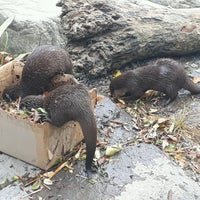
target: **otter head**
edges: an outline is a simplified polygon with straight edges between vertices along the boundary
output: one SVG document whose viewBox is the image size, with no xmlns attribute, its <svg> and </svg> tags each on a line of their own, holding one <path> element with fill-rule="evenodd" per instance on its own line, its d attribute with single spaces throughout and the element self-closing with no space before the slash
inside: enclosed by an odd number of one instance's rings
<svg viewBox="0 0 200 200">
<path fill-rule="evenodd" d="M 16 83 L 15 85 L 12 85 L 5 88 L 3 92 L 2 97 L 5 101 L 9 102 L 14 101 L 21 96 L 22 96 L 23 93 L 22 90 L 20 83 Z"/>
<path fill-rule="evenodd" d="M 46 96 L 40 95 L 29 95 L 21 99 L 19 107 L 21 109 L 26 109 L 30 111 L 33 109 L 31 108 L 35 109 L 39 108 L 43 108 L 44 97 Z"/>
<path fill-rule="evenodd" d="M 111 96 L 117 99 L 117 98 L 121 98 L 129 96 L 131 96 L 130 90 L 132 87 L 132 77 L 130 75 L 132 74 L 128 71 L 124 73 L 123 73 L 117 77 L 111 80 L 110 86 L 110 90 Z"/>
</svg>

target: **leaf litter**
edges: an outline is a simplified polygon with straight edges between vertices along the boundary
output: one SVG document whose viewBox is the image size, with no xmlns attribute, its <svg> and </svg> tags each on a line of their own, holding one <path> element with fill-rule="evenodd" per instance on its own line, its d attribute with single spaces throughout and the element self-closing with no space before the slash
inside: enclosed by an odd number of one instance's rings
<svg viewBox="0 0 200 200">
<path fill-rule="evenodd" d="M 109 141 L 109 133 L 107 133 L 106 138 L 104 142 L 97 142 L 97 148 L 95 154 L 95 159 L 96 164 L 99 168 L 109 161 L 111 156 L 113 156 L 121 151 L 123 146 L 142 142 L 154 144 L 167 154 L 183 168 L 189 168 L 194 172 L 200 174 L 200 143 L 199 145 L 200 138 L 199 129 L 186 125 L 187 115 L 186 109 L 177 115 L 169 118 L 158 115 L 160 109 L 157 105 L 159 101 L 158 94 L 157 92 L 151 90 L 146 93 L 141 98 L 133 103 L 127 105 L 124 101 L 119 99 L 116 105 L 125 110 L 132 116 L 132 120 L 135 124 L 134 129 L 139 132 L 136 137 L 129 140 L 129 138 L 125 144 L 120 144 L 108 145 Z M 27 194 L 26 197 L 40 191 L 44 188 L 50 189 L 49 186 L 53 185 L 54 181 L 52 179 L 56 174 L 62 170 L 68 170 L 69 173 L 73 173 L 73 166 L 77 160 L 82 160 L 86 158 L 86 153 L 85 144 L 81 142 L 81 143 L 72 149 L 60 160 L 54 166 L 50 171 L 42 172 L 35 177 L 23 176 L 24 177 L 14 176 L 16 178 L 11 182 L 18 181 L 22 182 L 24 187 L 32 185 L 30 194 Z M 7 103 L 2 100 L 0 102 L 0 109 L 1 109 L 15 116 L 35 122 L 42 123 L 42 118 L 48 114 L 41 108 L 28 111 L 19 109 L 19 99 L 14 102 Z M 122 126 L 126 129 L 125 124 L 119 121 L 111 120 L 110 123 L 109 131 L 113 132 L 112 127 Z M 144 101 L 147 99 L 151 99 L 151 105 Z M 96 100 L 101 101 L 104 97 L 100 96 Z M 114 77 L 119 76 L 121 72 L 119 70 Z M 2 185 L 9 182 L 7 179 Z M 193 80 L 199 82 L 200 80 Z"/>
<path fill-rule="evenodd" d="M 196 127 L 187 124 L 186 121 L 187 121 L 189 108 L 185 108 L 172 116 L 168 117 L 164 117 L 159 114 L 161 107 L 157 105 L 160 100 L 150 91 L 142 98 L 136 101 L 132 104 L 125 104 L 121 99 L 116 105 L 127 111 L 131 115 L 133 119 L 136 123 L 138 128 L 138 133 L 135 138 L 135 143 L 139 143 L 143 142 L 156 145 L 158 147 L 183 168 L 192 170 L 195 173 L 200 174 L 200 130 Z M 148 99 L 148 101 L 145 100 Z"/>
</svg>

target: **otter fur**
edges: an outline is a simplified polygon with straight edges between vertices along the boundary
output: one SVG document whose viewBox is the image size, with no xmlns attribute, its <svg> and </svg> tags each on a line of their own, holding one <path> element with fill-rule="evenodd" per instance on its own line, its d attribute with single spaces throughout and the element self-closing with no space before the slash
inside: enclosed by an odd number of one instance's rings
<svg viewBox="0 0 200 200">
<path fill-rule="evenodd" d="M 80 126 L 82 130 L 86 145 L 86 171 L 88 176 L 92 170 L 92 163 L 96 147 L 97 135 L 97 130 L 95 118 L 93 112 L 91 108 L 91 102 L 89 94 L 86 87 L 82 84 L 74 84 L 72 85 L 64 84 L 49 92 L 46 97 L 33 95 L 31 96 L 27 96 L 23 98 L 20 104 L 20 108 L 25 107 L 29 108 L 34 106 L 35 108 L 39 107 L 43 107 L 48 113 L 48 117 L 44 120 L 58 127 L 60 127 L 67 122 L 73 120 L 79 122 Z M 38 103 L 38 106 L 35 105 Z"/>
<path fill-rule="evenodd" d="M 73 75 L 69 74 L 60 74 L 62 75 L 58 75 L 53 78 L 48 86 L 48 91 L 54 90 L 56 88 L 60 86 L 65 84 L 70 85 L 74 85 L 79 83 L 78 81 Z"/>
<path fill-rule="evenodd" d="M 42 94 L 46 90 L 49 83 L 53 77 L 59 74 L 72 74 L 72 63 L 68 53 L 63 49 L 57 46 L 49 45 L 43 45 L 38 47 L 28 56 L 24 67 L 23 67 L 21 80 L 20 83 L 7 87 L 4 91 L 2 95 L 5 100 L 10 101 L 16 100 L 19 96 L 24 97 L 28 95 L 33 95 Z"/>
<path fill-rule="evenodd" d="M 20 109 L 25 109 L 29 111 L 33 110 L 31 109 L 44 108 L 44 100 L 45 96 L 43 95 L 29 95 L 21 99 L 19 106 Z"/>
<path fill-rule="evenodd" d="M 164 93 L 168 99 L 166 102 L 166 105 L 173 101 L 177 97 L 179 89 L 183 88 L 191 92 L 191 94 L 200 94 L 200 87 L 192 82 L 192 81 L 187 75 L 182 64 L 172 59 L 159 59 L 155 62 L 146 66 L 140 67 L 134 70 L 130 70 L 123 73 L 117 77 L 111 80 L 110 87 L 110 92 L 112 97 L 127 100 L 135 100 L 139 98 L 148 90 L 152 89 Z"/>
</svg>

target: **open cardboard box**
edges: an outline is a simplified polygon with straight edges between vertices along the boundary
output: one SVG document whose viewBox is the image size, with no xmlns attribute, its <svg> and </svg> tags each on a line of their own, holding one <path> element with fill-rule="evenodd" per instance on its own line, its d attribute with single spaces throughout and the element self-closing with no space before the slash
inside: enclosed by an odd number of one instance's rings
<svg viewBox="0 0 200 200">
<path fill-rule="evenodd" d="M 28 119 L 24 119 L 15 116 L 5 111 L 0 108 L 0 151 L 15 157 L 19 159 L 34 165 L 42 169 L 46 170 L 53 166 L 56 162 L 59 159 L 69 150 L 80 142 L 83 138 L 82 132 L 80 127 L 77 122 L 71 121 L 58 128 L 46 122 L 42 124 L 33 122 Z M 13 61 L 0 68 L 0 85 L 0 97 L 2 94 L 2 92 L 7 85 L 15 83 L 17 81 L 16 77 L 15 68 L 21 67 L 21 63 Z M 91 103 L 92 109 L 95 106 L 97 93 L 96 89 L 90 90 Z M 11 73 L 12 69 L 15 71 Z M 20 78 L 21 76 L 19 71 Z"/>
</svg>

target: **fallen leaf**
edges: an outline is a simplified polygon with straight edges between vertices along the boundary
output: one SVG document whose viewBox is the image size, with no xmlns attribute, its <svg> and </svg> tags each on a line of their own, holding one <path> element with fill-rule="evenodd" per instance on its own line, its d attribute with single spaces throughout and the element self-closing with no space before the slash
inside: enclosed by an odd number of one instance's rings
<svg viewBox="0 0 200 200">
<path fill-rule="evenodd" d="M 119 70 L 117 70 L 113 77 L 115 78 L 121 75 L 121 71 Z"/>
<path fill-rule="evenodd" d="M 150 108 L 149 113 L 153 114 L 158 112 L 158 109 L 152 108 Z"/>
<path fill-rule="evenodd" d="M 167 118 L 158 118 L 158 124 L 164 124 L 169 122 L 169 119 Z"/>
<path fill-rule="evenodd" d="M 43 181 L 44 184 L 47 185 L 52 185 L 53 183 L 49 178 L 45 178 Z"/>
<path fill-rule="evenodd" d="M 13 182 L 14 181 L 19 180 L 19 176 L 16 176 L 16 175 L 12 177 Z"/>
<path fill-rule="evenodd" d="M 97 160 L 98 165 L 100 166 L 104 164 L 107 160 L 108 159 L 104 156 L 100 158 Z"/>
<path fill-rule="evenodd" d="M 39 114 L 46 115 L 48 114 L 44 108 L 39 107 L 39 108 L 36 109 L 36 110 Z"/>
<path fill-rule="evenodd" d="M 48 172 L 47 172 L 43 174 L 44 177 L 49 178 L 49 179 L 53 177 L 55 173 L 52 171 Z"/>
<path fill-rule="evenodd" d="M 97 99 L 96 97 L 97 102 L 98 102 L 104 99 L 104 96 L 102 95 L 97 95 Z"/>
<path fill-rule="evenodd" d="M 81 160 L 81 154 L 82 148 L 80 148 L 77 153 L 76 153 L 74 157 L 76 158 L 74 159 Z"/>
<path fill-rule="evenodd" d="M 148 98 L 156 94 L 158 92 L 154 90 L 147 90 L 141 97 L 141 99 L 146 98 Z"/>
<path fill-rule="evenodd" d="M 117 99 L 121 104 L 125 105 L 126 103 L 121 99 Z"/>
<path fill-rule="evenodd" d="M 125 107 L 125 102 L 121 103 L 122 102 L 118 102 L 117 104 L 116 102 L 116 106 L 120 107 L 121 108 L 125 108 L 126 106 Z"/>
<path fill-rule="evenodd" d="M 101 156 L 100 150 L 98 149 L 96 149 L 95 154 L 95 158 L 99 159 Z"/>
<path fill-rule="evenodd" d="M 38 177 L 36 181 L 32 186 L 32 190 L 34 191 L 39 189 L 42 185 L 42 182 L 40 177 Z"/>
<path fill-rule="evenodd" d="M 200 77 L 195 77 L 191 79 L 193 80 L 192 81 L 195 83 L 196 83 L 200 82 Z"/>
<path fill-rule="evenodd" d="M 0 186 L 5 185 L 9 182 L 8 179 L 4 179 L 6 180 L 1 180 L 0 182 Z"/>
<path fill-rule="evenodd" d="M 169 144 L 167 140 L 163 140 L 162 143 L 162 149 L 165 149 Z"/>
<path fill-rule="evenodd" d="M 169 130 L 167 131 L 170 133 L 172 133 L 174 129 L 175 125 L 173 122 L 170 126 Z"/>
<path fill-rule="evenodd" d="M 153 127 L 153 128 L 155 131 L 159 128 L 159 124 L 156 123 Z"/>
<path fill-rule="evenodd" d="M 167 141 L 166 144 L 168 143 L 168 144 L 165 148 L 164 147 L 165 151 L 170 152 L 175 152 L 176 150 L 176 145 L 174 144 L 169 144 Z M 165 141 L 166 141 L 166 140 L 165 139 Z"/>
<path fill-rule="evenodd" d="M 180 166 L 183 168 L 185 168 L 187 165 L 185 158 L 182 158 L 184 157 L 180 154 L 176 154 L 178 155 L 174 155 L 174 157 L 176 160 L 177 161 L 178 161 Z"/>
<path fill-rule="evenodd" d="M 177 142 L 178 141 L 177 137 L 176 137 L 172 135 L 168 135 L 169 138 L 175 142 Z"/>
<path fill-rule="evenodd" d="M 105 155 L 108 156 L 112 156 L 121 151 L 122 149 L 122 145 L 120 144 L 114 144 L 116 145 L 108 146 L 106 149 Z"/>
</svg>

